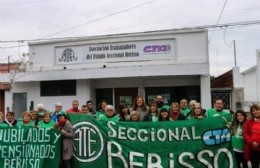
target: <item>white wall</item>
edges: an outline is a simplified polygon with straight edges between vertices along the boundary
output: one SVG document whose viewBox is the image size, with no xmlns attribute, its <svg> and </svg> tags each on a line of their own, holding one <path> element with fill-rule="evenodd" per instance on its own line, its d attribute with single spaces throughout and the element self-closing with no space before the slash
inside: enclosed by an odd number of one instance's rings
<svg viewBox="0 0 260 168">
<path fill-rule="evenodd" d="M 86 69 L 95 68 L 95 69 L 103 67 L 104 63 L 108 67 L 117 67 L 134 66 L 157 65 L 180 64 L 208 64 L 208 54 L 207 35 L 206 31 L 197 30 L 195 31 L 166 31 L 151 33 L 140 33 L 127 35 L 103 36 L 91 38 L 91 37 L 79 40 L 80 39 L 72 40 L 67 40 L 54 42 L 34 43 L 30 44 L 29 48 L 30 52 L 30 61 L 33 62 L 33 70 L 36 71 L 62 70 L 65 66 L 67 70 L 68 69 Z M 73 46 L 90 44 L 97 43 L 110 43 L 115 42 L 130 41 L 164 39 L 168 39 L 170 38 L 174 38 L 176 42 L 175 52 L 176 52 L 177 59 L 167 60 L 141 61 L 131 62 L 101 63 L 83 64 L 71 65 L 55 65 L 55 47 L 60 46 Z"/>
<path fill-rule="evenodd" d="M 7 91 L 5 95 L 6 103 L 5 101 L 5 106 L 8 107 L 12 107 L 12 97 L 13 93 L 22 93 L 27 92 L 27 107 L 29 111 L 30 102 L 34 100 L 34 109 L 36 109 L 37 105 L 37 104 L 42 103 L 44 104 L 46 109 L 52 111 L 54 110 L 54 104 L 57 102 L 61 102 L 63 105 L 63 110 L 66 110 L 71 107 L 71 104 L 72 100 L 77 99 L 79 102 L 80 106 L 81 106 L 86 103 L 86 101 L 90 99 L 91 88 L 89 80 L 78 80 L 77 83 L 77 91 L 76 89 L 77 95 L 75 96 L 47 96 L 41 97 L 40 94 L 40 82 L 23 82 L 15 83 L 14 85 L 14 89 L 11 90 L 13 91 Z"/>
<path fill-rule="evenodd" d="M 201 100 L 201 106 L 206 109 L 212 108 L 211 107 L 211 97 L 210 82 L 210 77 L 209 75 L 205 76 L 207 75 L 203 76 L 203 74 L 200 78 L 200 84 Z"/>
<path fill-rule="evenodd" d="M 256 95 L 257 88 L 256 75 L 256 71 L 254 70 L 255 71 L 251 71 L 243 75 L 244 92 L 244 101 L 247 102 L 253 102 L 257 101 L 257 93 Z"/>
<path fill-rule="evenodd" d="M 34 101 L 35 106 L 39 103 L 44 103 L 47 110 L 53 110 L 55 102 L 60 101 L 64 105 L 64 109 L 70 108 L 72 99 L 79 99 L 80 106 L 90 99 L 95 101 L 95 88 L 108 88 L 131 87 L 138 87 L 138 91 L 144 93 L 144 87 L 176 86 L 201 85 L 201 89 L 208 89 L 207 91 L 202 90 L 201 95 L 202 102 L 204 107 L 208 107 L 210 103 L 209 72 L 207 34 L 207 30 L 171 31 L 164 31 L 119 35 L 91 37 L 76 39 L 33 43 L 29 45 L 30 54 L 30 60 L 33 64 L 31 69 L 25 73 L 18 73 L 13 88 L 11 92 L 6 93 L 6 107 L 11 106 L 11 98 L 13 93 L 23 92 L 27 92 L 28 96 L 28 108 L 29 110 L 30 101 Z M 129 41 L 164 39 L 170 39 L 175 39 L 175 50 L 176 58 L 167 60 L 157 60 L 143 61 L 125 62 L 103 63 L 82 64 L 72 65 L 55 65 L 55 47 L 62 46 L 72 46 L 102 43 L 107 43 Z M 40 97 L 40 81 L 63 80 L 68 80 L 73 79 L 77 80 L 77 96 L 47 97 Z M 105 63 L 106 67 L 102 67 Z"/>
</svg>

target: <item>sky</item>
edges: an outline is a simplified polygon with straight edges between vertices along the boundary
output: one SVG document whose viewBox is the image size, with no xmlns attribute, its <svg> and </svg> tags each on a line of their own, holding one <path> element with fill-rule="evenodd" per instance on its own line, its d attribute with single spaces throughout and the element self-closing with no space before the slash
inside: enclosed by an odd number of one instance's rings
<svg viewBox="0 0 260 168">
<path fill-rule="evenodd" d="M 98 0 L 0 0 L 0 63 L 6 63 L 10 56 L 10 61 L 19 61 L 23 54 L 29 52 L 25 40 L 30 40 L 48 38 L 77 37 L 99 35 L 128 33 L 170 29 L 199 26 L 254 21 L 260 20 L 260 1 L 258 0 L 170 0 Z M 235 39 L 236 47 L 236 54 L 237 66 L 243 71 L 256 65 L 256 50 L 260 48 L 260 24 L 243 26 L 225 27 L 208 30 L 209 41 L 208 46 L 209 50 L 210 70 L 211 75 L 218 76 L 234 67 L 234 53 L 233 42 Z"/>
</svg>

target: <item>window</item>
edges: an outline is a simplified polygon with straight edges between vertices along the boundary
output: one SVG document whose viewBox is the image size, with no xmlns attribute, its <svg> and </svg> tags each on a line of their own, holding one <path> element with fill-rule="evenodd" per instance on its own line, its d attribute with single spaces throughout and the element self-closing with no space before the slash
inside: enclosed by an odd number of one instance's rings
<svg viewBox="0 0 260 168">
<path fill-rule="evenodd" d="M 161 94 L 164 100 L 164 103 L 169 105 L 173 102 L 181 102 L 179 101 L 183 98 L 186 98 L 188 101 L 193 100 L 197 100 L 195 101 L 200 102 L 200 87 L 198 86 L 177 86 L 173 87 L 146 87 L 145 90 L 145 99 L 148 105 L 152 100 L 156 100 L 156 96 Z"/>
<path fill-rule="evenodd" d="M 75 96 L 76 94 L 76 80 L 65 80 L 63 81 L 42 81 L 40 82 L 41 96 Z"/>
</svg>

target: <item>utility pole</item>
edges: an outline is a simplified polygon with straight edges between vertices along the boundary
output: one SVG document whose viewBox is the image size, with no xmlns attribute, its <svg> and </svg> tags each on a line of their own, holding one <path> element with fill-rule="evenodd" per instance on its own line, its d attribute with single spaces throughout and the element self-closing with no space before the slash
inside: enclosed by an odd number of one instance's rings
<svg viewBox="0 0 260 168">
<path fill-rule="evenodd" d="M 10 56 L 8 56 L 8 74 L 10 71 Z"/>
<path fill-rule="evenodd" d="M 236 56 L 236 45 L 235 40 L 233 40 L 234 50 L 234 57 L 235 67 L 237 67 Z"/>
</svg>

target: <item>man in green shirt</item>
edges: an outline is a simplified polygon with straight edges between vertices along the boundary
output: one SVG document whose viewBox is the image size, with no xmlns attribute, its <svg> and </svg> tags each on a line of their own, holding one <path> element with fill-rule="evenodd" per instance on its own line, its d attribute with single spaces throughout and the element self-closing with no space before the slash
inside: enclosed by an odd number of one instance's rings
<svg viewBox="0 0 260 168">
<path fill-rule="evenodd" d="M 180 110 L 182 114 L 186 117 L 188 117 L 186 116 L 190 113 L 190 109 L 188 107 L 188 103 L 187 99 L 184 98 L 180 100 Z"/>
<path fill-rule="evenodd" d="M 231 114 L 227 111 L 224 111 L 223 108 L 223 103 L 222 99 L 218 98 L 214 101 L 214 107 L 212 109 L 208 109 L 206 113 L 206 117 L 213 117 L 222 116 L 227 114 Z"/>
</svg>

